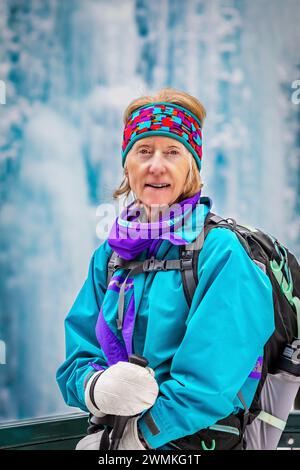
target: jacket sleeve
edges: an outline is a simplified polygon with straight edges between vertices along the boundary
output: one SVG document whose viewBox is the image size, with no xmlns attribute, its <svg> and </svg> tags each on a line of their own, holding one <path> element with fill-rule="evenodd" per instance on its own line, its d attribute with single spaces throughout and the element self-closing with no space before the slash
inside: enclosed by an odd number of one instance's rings
<svg viewBox="0 0 300 470">
<path fill-rule="evenodd" d="M 274 313 L 272 287 L 269 278 L 249 257 L 234 233 L 224 228 L 218 228 L 211 231 L 208 235 L 198 259 L 198 270 L 199 280 L 187 318 L 185 335 L 172 361 L 170 378 L 160 385 L 160 395 L 151 410 L 143 414 L 139 421 L 139 426 L 147 442 L 154 448 L 160 447 L 170 441 L 192 434 L 213 424 L 234 412 L 236 405 L 243 407 L 236 396 L 248 378 L 263 350 L 264 345 L 274 330 Z M 248 406 L 253 399 L 244 397 Z"/>
<path fill-rule="evenodd" d="M 104 296 L 106 290 L 107 268 L 107 263 L 111 250 L 106 240 L 94 253 L 90 261 L 88 275 L 78 295 L 65 320 L 65 331 L 66 359 L 59 367 L 56 374 L 56 379 L 64 399 L 68 405 L 81 408 L 84 411 L 88 411 L 85 404 L 84 395 L 84 387 L 88 379 L 95 371 L 107 368 L 106 359 L 97 340 L 95 332 L 95 328 L 99 312 Z"/>
</svg>

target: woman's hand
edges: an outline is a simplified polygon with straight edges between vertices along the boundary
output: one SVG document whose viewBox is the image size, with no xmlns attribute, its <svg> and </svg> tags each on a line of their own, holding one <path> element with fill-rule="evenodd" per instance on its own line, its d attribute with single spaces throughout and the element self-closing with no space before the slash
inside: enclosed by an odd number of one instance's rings
<svg viewBox="0 0 300 470">
<path fill-rule="evenodd" d="M 121 361 L 107 369 L 93 375 L 88 382 L 85 391 L 85 400 L 88 408 L 95 416 L 103 416 L 103 414 L 107 414 L 123 416 L 134 416 L 152 407 L 158 395 L 159 389 L 158 385 L 154 377 L 154 371 L 148 367 L 145 368 L 132 363 Z"/>
</svg>

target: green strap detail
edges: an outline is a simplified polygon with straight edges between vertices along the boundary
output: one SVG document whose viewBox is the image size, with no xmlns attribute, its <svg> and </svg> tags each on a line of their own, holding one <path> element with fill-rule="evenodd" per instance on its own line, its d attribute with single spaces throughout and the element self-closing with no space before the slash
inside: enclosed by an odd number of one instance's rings
<svg viewBox="0 0 300 470">
<path fill-rule="evenodd" d="M 212 425 L 211 427 L 210 425 L 208 429 L 213 430 L 220 431 L 222 432 L 234 434 L 238 436 L 240 435 L 239 429 L 235 427 L 222 425 Z"/>
<path fill-rule="evenodd" d="M 283 293 L 291 305 L 295 307 L 297 315 L 298 333 L 300 328 L 300 299 L 297 297 L 293 297 L 293 283 L 290 275 L 291 282 L 288 284 L 281 270 L 285 259 L 282 259 L 279 266 L 276 260 L 271 260 L 270 265 L 274 275 L 277 281 L 280 286 Z"/>
<path fill-rule="evenodd" d="M 298 338 L 300 338 L 300 299 L 298 297 L 294 296 L 292 300 L 295 307 L 297 313 L 297 317 L 298 333 Z"/>
<path fill-rule="evenodd" d="M 211 448 L 206 447 L 206 445 L 204 441 L 202 439 L 201 443 L 202 449 L 206 451 L 211 451 L 215 449 L 215 440 L 212 440 L 212 444 Z"/>
<path fill-rule="evenodd" d="M 291 305 L 295 307 L 297 318 L 298 333 L 298 337 L 300 337 L 300 299 L 293 295 L 293 284 L 291 276 L 289 271 L 290 283 L 287 282 L 282 272 L 283 263 L 285 261 L 283 257 L 279 266 L 276 260 L 271 260 L 270 263 L 271 268 L 276 279 L 283 293 Z"/>
<path fill-rule="evenodd" d="M 261 419 L 260 420 L 265 422 L 268 424 L 281 430 L 284 431 L 286 424 L 286 422 L 285 421 L 274 416 L 264 411 L 261 411 L 257 417 L 257 419 Z"/>
<path fill-rule="evenodd" d="M 282 261 L 279 266 L 278 263 L 274 260 L 273 260 L 269 263 L 271 263 L 271 267 L 274 274 L 278 283 L 280 286 L 282 291 L 286 297 L 290 304 L 291 302 L 292 304 L 292 300 L 293 296 L 292 294 L 293 288 L 293 283 L 288 284 L 282 272 Z"/>
<path fill-rule="evenodd" d="M 282 259 L 279 266 L 276 260 L 271 260 L 270 262 L 271 268 L 274 273 L 274 274 L 279 273 L 282 275 L 281 269 L 282 269 L 284 263 L 284 259 Z M 279 283 L 281 282 L 279 281 L 278 281 Z"/>
</svg>

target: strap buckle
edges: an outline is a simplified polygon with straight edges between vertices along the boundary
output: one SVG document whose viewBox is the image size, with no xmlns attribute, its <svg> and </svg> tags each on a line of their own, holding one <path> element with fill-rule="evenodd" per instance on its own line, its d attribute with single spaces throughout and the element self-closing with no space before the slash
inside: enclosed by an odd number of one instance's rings
<svg viewBox="0 0 300 470">
<path fill-rule="evenodd" d="M 112 258 L 109 260 L 108 267 L 109 270 L 114 270 L 117 266 L 117 257 L 113 258 Z"/>
<path fill-rule="evenodd" d="M 115 269 L 120 268 L 127 269 L 131 269 L 127 266 L 130 262 L 129 261 L 119 256 L 117 256 L 113 261 L 113 268 Z"/>
<path fill-rule="evenodd" d="M 192 262 L 193 264 L 193 260 L 192 258 L 186 259 L 182 258 L 178 261 L 180 261 L 180 269 L 181 271 L 186 270 L 191 270 L 193 269 Z"/>
<path fill-rule="evenodd" d="M 157 260 L 153 255 L 150 259 L 146 259 L 143 263 L 143 270 L 146 271 L 150 272 L 157 271 L 166 271 L 166 264 L 167 260 Z"/>
<path fill-rule="evenodd" d="M 235 231 L 237 227 L 237 223 L 235 219 L 231 218 L 226 218 L 228 219 L 225 219 L 229 226 L 231 226 L 233 231 Z"/>
</svg>

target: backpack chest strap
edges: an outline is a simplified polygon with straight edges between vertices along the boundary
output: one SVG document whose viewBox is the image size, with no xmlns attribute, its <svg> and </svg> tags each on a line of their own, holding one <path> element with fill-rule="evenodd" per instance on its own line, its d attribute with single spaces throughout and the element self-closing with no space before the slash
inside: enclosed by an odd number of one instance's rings
<svg viewBox="0 0 300 470">
<path fill-rule="evenodd" d="M 124 259 L 120 257 L 114 252 L 108 264 L 108 285 L 115 270 L 119 268 L 129 270 L 124 281 L 121 286 L 119 294 L 118 309 L 117 328 L 122 330 L 124 313 L 125 293 L 126 283 L 129 276 L 135 275 L 144 272 L 153 272 L 173 270 L 188 271 L 192 271 L 192 258 L 170 260 L 166 259 L 161 260 L 157 259 L 153 256 L 149 259 L 138 261 L 134 260 L 130 261 Z"/>
</svg>

